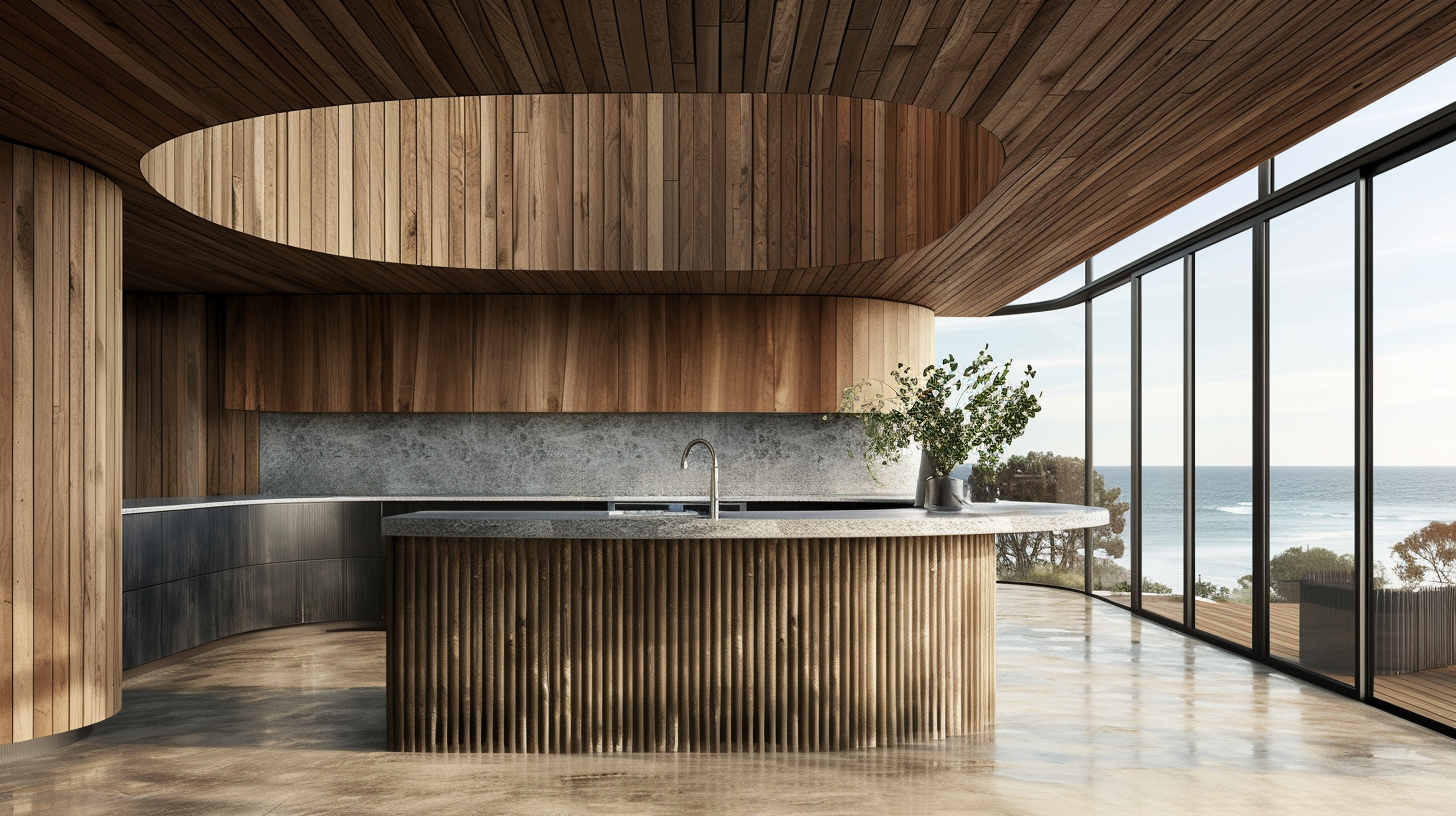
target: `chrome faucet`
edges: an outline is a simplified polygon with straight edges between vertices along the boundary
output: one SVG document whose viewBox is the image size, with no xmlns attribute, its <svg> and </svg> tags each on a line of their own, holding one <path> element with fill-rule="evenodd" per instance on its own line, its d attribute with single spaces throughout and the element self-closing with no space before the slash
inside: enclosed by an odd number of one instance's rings
<svg viewBox="0 0 1456 816">
<path fill-rule="evenodd" d="M 689 454 L 696 446 L 701 445 L 707 449 L 711 458 L 711 471 L 709 489 L 710 519 L 720 519 L 718 489 L 719 476 L 718 458 L 712 445 L 706 440 L 702 438 L 696 438 L 687 444 L 682 454 L 680 465 L 683 470 L 687 469 L 687 458 Z"/>
</svg>

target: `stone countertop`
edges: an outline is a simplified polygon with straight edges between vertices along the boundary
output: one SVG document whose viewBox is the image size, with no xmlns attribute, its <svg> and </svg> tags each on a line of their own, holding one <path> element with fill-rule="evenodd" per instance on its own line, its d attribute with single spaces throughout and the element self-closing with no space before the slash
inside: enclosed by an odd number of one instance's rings
<svg viewBox="0 0 1456 816">
<path fill-rule="evenodd" d="M 893 508 L 846 510 L 725 512 L 719 520 L 687 515 L 609 515 L 604 511 L 429 511 L 386 517 L 381 524 L 384 535 L 403 537 L 482 538 L 662 539 L 896 537 L 1032 532 L 1095 527 L 1109 524 L 1108 511 L 1102 508 L 1046 503 L 999 502 L 971 505 L 960 513 L 933 513 L 918 508 Z"/>
<path fill-rule="evenodd" d="M 396 502 L 419 501 L 462 502 L 582 502 L 630 504 L 655 504 L 678 503 L 707 504 L 707 496 L 661 496 L 487 495 L 454 496 L 448 495 L 294 495 L 252 494 L 224 496 L 135 499 L 124 500 L 122 513 L 126 515 L 140 513 L 246 505 L 333 502 Z M 721 498 L 722 503 L 753 502 L 875 502 L 890 505 L 912 503 L 913 496 L 900 497 L 879 495 L 778 495 L 774 496 L 735 496 Z"/>
</svg>

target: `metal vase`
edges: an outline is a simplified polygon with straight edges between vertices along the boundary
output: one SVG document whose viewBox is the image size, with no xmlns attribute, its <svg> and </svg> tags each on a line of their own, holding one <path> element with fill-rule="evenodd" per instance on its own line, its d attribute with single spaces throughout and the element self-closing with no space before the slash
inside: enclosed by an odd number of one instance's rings
<svg viewBox="0 0 1456 816">
<path fill-rule="evenodd" d="M 928 454 L 922 450 L 919 469 L 916 481 L 916 494 L 914 507 L 922 508 L 927 506 L 927 493 L 928 487 L 927 480 L 935 474 L 935 462 Z"/>
<path fill-rule="evenodd" d="M 960 512 L 966 502 L 965 493 L 965 484 L 963 480 L 947 476 L 931 476 L 925 480 L 926 497 L 925 501 L 927 509 L 934 512 Z"/>
</svg>

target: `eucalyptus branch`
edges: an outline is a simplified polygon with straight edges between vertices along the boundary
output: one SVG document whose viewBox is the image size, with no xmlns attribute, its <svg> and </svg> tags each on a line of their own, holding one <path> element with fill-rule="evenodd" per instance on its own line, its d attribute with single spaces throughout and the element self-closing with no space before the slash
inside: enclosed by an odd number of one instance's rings
<svg viewBox="0 0 1456 816">
<path fill-rule="evenodd" d="M 974 451 L 982 464 L 996 465 L 1009 443 L 1021 435 L 1032 417 L 1040 411 L 1039 396 L 1029 392 L 1036 371 L 1027 365 L 1021 382 L 1010 384 L 1010 362 L 996 366 L 986 346 L 964 368 L 950 354 L 938 365 L 927 365 L 918 375 L 904 363 L 897 365 L 888 381 L 864 378 L 842 391 L 839 413 L 860 415 L 868 438 L 863 456 L 872 476 L 875 462 L 886 466 L 900 461 L 905 448 L 916 441 L 933 461 L 937 475 L 946 476 Z"/>
</svg>

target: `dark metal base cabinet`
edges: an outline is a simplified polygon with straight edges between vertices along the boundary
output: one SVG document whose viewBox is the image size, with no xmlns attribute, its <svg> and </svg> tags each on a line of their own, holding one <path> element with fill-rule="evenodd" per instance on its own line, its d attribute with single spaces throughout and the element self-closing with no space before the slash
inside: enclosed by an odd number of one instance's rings
<svg viewBox="0 0 1456 816">
<path fill-rule="evenodd" d="M 384 549 L 379 531 L 381 503 L 372 502 L 312 502 L 226 506 L 129 513 L 123 516 L 123 668 L 129 669 L 235 634 L 292 624 L 383 618 L 385 579 Z"/>
</svg>

